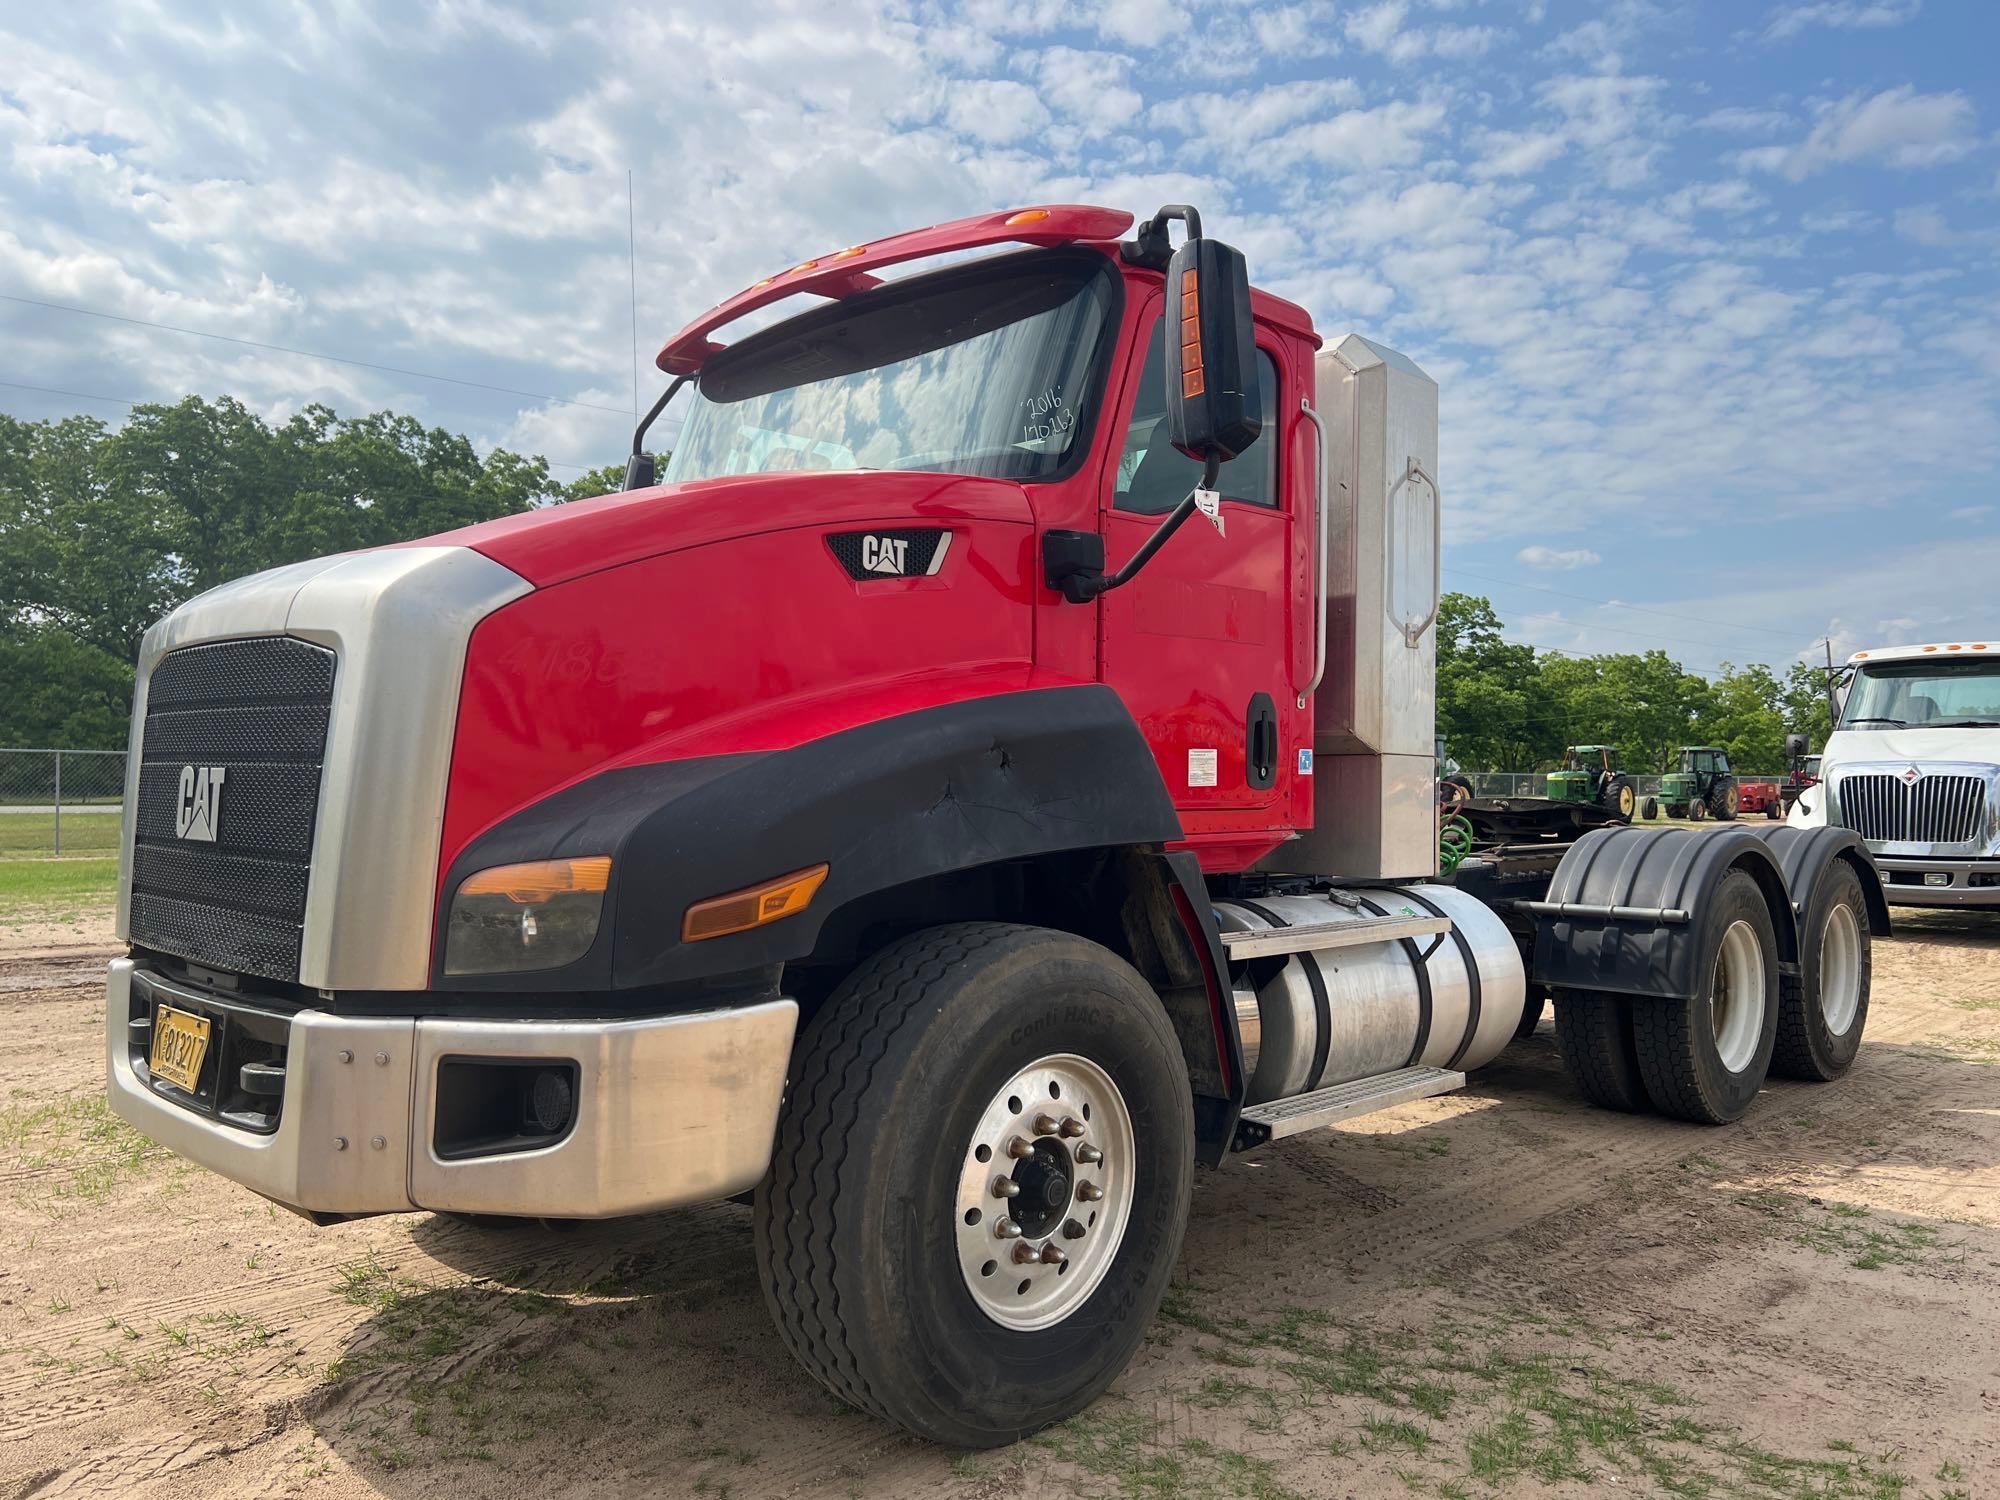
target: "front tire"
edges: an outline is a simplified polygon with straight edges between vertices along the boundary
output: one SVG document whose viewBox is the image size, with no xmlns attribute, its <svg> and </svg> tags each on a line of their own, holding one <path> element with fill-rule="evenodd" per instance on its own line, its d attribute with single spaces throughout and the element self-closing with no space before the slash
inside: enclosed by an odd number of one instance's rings
<svg viewBox="0 0 2000 1500">
<path fill-rule="evenodd" d="M 936 1442 L 972 1449 L 1013 1442 L 1086 1407 L 1129 1363 L 1168 1286 L 1188 1214 L 1193 1156 L 1192 1098 L 1179 1043 L 1157 998 L 1131 966 L 1104 948 L 1063 932 L 994 923 L 959 923 L 911 935 L 867 960 L 834 991 L 801 1036 L 768 1176 L 756 1195 L 755 1238 L 760 1278 L 781 1337 L 834 1395 Z"/>
<path fill-rule="evenodd" d="M 1783 978 L 1777 1039 L 1770 1071 L 1780 1076 L 1819 1082 L 1833 1081 L 1849 1070 L 1858 1051 L 1867 1018 L 1872 972 L 1870 925 L 1860 878 L 1847 860 L 1837 858 L 1829 862 L 1816 884 L 1800 934 L 1800 974 Z"/>
<path fill-rule="evenodd" d="M 1683 999 L 1641 999 L 1631 1002 L 1635 1046 L 1641 1075 L 1654 1106 L 1669 1116 L 1716 1125 L 1738 1119 L 1755 1099 L 1769 1071 L 1777 1035 L 1780 998 L 1776 938 L 1771 915 L 1753 875 L 1733 868 L 1718 882 L 1712 899 L 1700 909 L 1701 946 L 1696 969 L 1698 993 Z"/>
</svg>

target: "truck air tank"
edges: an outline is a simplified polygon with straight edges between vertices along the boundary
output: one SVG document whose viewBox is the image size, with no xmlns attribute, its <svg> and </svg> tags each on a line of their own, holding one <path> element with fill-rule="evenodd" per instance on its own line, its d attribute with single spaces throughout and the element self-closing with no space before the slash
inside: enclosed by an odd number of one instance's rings
<svg viewBox="0 0 2000 1500">
<path fill-rule="evenodd" d="M 1470 1070 L 1488 1062 L 1508 1044 L 1523 1013 L 1526 979 L 1517 942 L 1496 914 L 1481 901 L 1448 885 L 1423 885 L 1345 889 L 1334 893 L 1221 901 L 1215 906 L 1224 932 L 1315 926 L 1392 915 L 1446 915 L 1454 928 L 1443 934 L 1253 959 L 1234 966 L 1237 1014 L 1249 1084 L 1247 1103 L 1258 1104 L 1414 1065 Z"/>
</svg>

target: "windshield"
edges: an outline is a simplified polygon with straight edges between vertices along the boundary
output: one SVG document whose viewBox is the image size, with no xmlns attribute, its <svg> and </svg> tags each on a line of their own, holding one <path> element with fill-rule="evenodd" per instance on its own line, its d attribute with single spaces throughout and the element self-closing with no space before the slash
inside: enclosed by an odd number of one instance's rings
<svg viewBox="0 0 2000 1500">
<path fill-rule="evenodd" d="M 1844 706 L 1841 728 L 1859 730 L 1930 727 L 2000 726 L 2000 658 L 1973 658 L 1954 661 L 1904 661 L 1867 665 L 1857 671 Z"/>
<path fill-rule="evenodd" d="M 669 483 L 728 475 L 797 470 L 921 470 L 1026 480 L 1054 478 L 1085 445 L 1103 371 L 1105 335 L 1117 312 L 1118 280 L 1103 255 L 1055 251 L 957 267 L 803 315 L 751 337 L 710 360 L 664 476 Z"/>
</svg>

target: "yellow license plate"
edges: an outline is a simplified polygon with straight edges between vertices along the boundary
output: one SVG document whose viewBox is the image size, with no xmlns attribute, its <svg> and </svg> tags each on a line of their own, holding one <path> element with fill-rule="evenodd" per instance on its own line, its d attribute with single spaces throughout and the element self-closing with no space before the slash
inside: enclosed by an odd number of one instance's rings
<svg viewBox="0 0 2000 1500">
<path fill-rule="evenodd" d="M 211 1020 L 161 1005 L 156 1010 L 149 1067 L 154 1075 L 189 1092 L 195 1092 L 211 1034 Z"/>
</svg>

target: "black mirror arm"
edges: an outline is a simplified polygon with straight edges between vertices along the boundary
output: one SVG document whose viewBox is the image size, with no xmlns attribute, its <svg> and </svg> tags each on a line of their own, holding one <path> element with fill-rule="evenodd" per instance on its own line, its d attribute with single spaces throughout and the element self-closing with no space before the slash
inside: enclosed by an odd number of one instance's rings
<svg viewBox="0 0 2000 1500">
<path fill-rule="evenodd" d="M 692 377 L 684 374 L 676 377 L 638 423 L 633 434 L 631 455 L 628 459 L 622 490 L 628 491 L 651 486 L 656 478 L 653 460 L 643 447 L 644 437 L 651 425 L 677 393 Z"/>
<path fill-rule="evenodd" d="M 1206 461 L 1201 485 L 1183 498 L 1126 563 L 1113 574 L 1075 574 L 1062 580 L 1060 587 L 1071 602 L 1086 602 L 1130 582 L 1197 509 L 1196 495 L 1201 490 L 1214 490 L 1219 474 L 1220 459 L 1212 454 Z"/>
</svg>

